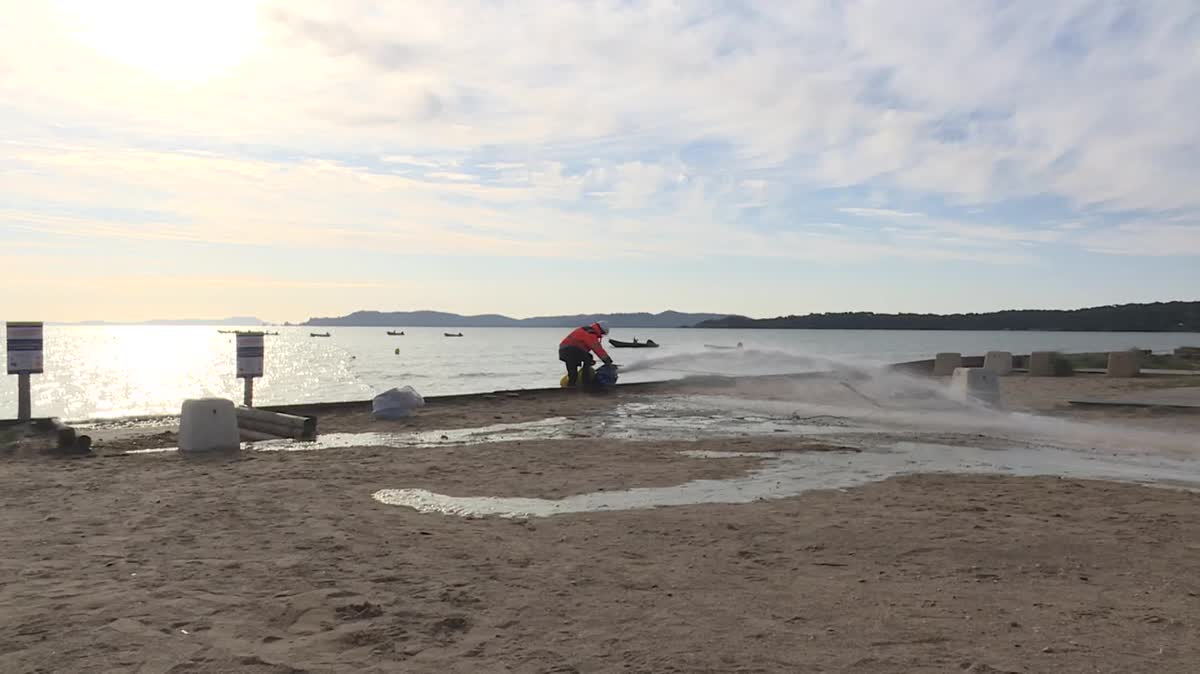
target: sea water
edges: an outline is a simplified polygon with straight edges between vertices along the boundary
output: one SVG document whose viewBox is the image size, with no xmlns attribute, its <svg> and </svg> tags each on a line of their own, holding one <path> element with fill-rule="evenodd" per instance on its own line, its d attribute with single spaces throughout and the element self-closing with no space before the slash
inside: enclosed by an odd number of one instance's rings
<svg viewBox="0 0 1200 674">
<path fill-rule="evenodd" d="M 388 336 L 386 327 L 323 328 L 271 327 L 280 334 L 265 338 L 265 375 L 255 383 L 255 401 L 261 405 L 367 399 L 386 389 L 409 384 L 425 396 L 555 386 L 562 374 L 556 348 L 567 328 L 417 328 L 397 326 L 406 336 Z M 624 366 L 621 382 L 664 380 L 698 374 L 748 375 L 793 373 L 822 369 L 831 361 L 870 365 L 926 358 L 944 350 L 980 355 L 989 350 L 1081 352 L 1144 348 L 1162 351 L 1185 345 L 1200 345 L 1200 333 L 1122 333 L 776 330 L 614 329 L 612 337 L 657 341 L 659 349 L 613 350 L 614 358 Z M 242 384 L 235 377 L 235 335 L 219 333 L 215 326 L 47 326 L 45 332 L 45 374 L 33 376 L 34 414 L 79 419 L 178 413 L 183 399 L 212 396 L 241 400 Z M 16 377 L 0 377 L 0 417 L 12 416 L 16 407 Z M 704 345 L 732 346 L 741 341 L 745 349 L 713 350 Z M 330 338 L 310 338 L 309 332 L 331 332 Z M 464 333 L 462 338 L 443 337 L 447 331 Z"/>
</svg>

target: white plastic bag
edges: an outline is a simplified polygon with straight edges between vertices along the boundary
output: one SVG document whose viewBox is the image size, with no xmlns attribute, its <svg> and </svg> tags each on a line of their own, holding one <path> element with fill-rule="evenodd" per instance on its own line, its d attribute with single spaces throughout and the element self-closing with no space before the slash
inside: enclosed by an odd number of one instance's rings
<svg viewBox="0 0 1200 674">
<path fill-rule="evenodd" d="M 425 402 L 422 396 L 409 385 L 402 388 L 393 388 L 374 397 L 372 404 L 372 415 L 378 419 L 400 419 L 408 416 L 417 409 L 424 406 Z"/>
</svg>

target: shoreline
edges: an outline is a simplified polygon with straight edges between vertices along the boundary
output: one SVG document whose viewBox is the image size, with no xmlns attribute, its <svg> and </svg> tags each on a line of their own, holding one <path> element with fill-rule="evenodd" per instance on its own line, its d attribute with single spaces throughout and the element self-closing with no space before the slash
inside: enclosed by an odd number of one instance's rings
<svg viewBox="0 0 1200 674">
<path fill-rule="evenodd" d="M 0 665 L 4 671 L 183 671 L 273 674 L 290 671 L 745 672 L 853 671 L 1149 671 L 1190 674 L 1200 657 L 1200 570 L 1192 541 L 1200 540 L 1200 493 L 1177 488 L 1200 489 L 1200 415 L 1065 409 L 1069 397 L 1197 384 L 1195 377 L 1005 377 L 1000 380 L 1010 414 L 966 406 L 937 395 L 949 382 L 888 373 L 846 387 L 843 376 L 682 380 L 620 386 L 606 396 L 551 389 L 435 397 L 411 419 L 375 421 L 366 400 L 310 408 L 330 443 L 216 454 L 125 453 L 143 446 L 170 446 L 170 435 L 98 441 L 93 456 L 0 461 L 0 528 L 11 533 L 0 564 Z M 1166 427 L 1189 443 L 1184 451 L 1154 445 Z"/>
<path fill-rule="evenodd" d="M 645 382 L 617 383 L 613 392 L 638 393 L 652 393 L 674 388 L 685 389 L 693 387 L 728 388 L 750 383 L 767 383 L 829 378 L 857 372 L 856 371 L 820 371 L 786 374 L 754 375 L 695 375 L 674 379 Z M 552 394 L 575 395 L 558 387 L 538 387 L 519 389 L 501 389 L 468 393 L 422 396 L 427 404 L 456 403 L 491 399 L 499 397 L 515 397 L 527 394 Z M 303 412 L 333 412 L 349 410 L 359 411 L 372 405 L 372 399 L 256 405 L 257 409 L 307 416 Z M 1200 385 L 1200 371 L 1166 370 L 1150 370 L 1135 378 L 1117 380 L 1129 382 L 1157 382 L 1170 381 L 1182 386 L 1191 383 L 1179 378 L 1196 377 L 1195 385 Z M 65 420 L 72 424 L 97 424 L 178 419 L 178 414 L 149 414 L 112 417 L 99 417 Z M 933 367 L 933 359 L 890 364 L 879 368 L 862 368 L 860 372 L 919 372 Z M 1103 371 L 1095 369 L 1076 370 L 1074 377 L 1099 377 L 1104 375 Z M 1028 375 L 1026 370 L 1014 368 L 1013 373 L 1019 377 Z M 1044 381 L 1067 379 L 1072 377 L 1046 377 L 1037 379 Z M 964 361 L 982 361 L 982 357 L 964 357 Z M 36 419 L 49 419 L 58 417 L 40 417 Z"/>
</svg>

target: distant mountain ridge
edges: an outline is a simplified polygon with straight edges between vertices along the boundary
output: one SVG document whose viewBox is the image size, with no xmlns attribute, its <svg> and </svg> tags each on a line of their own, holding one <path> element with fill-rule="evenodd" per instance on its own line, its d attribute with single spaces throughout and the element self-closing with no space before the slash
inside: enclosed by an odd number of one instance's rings
<svg viewBox="0 0 1200 674">
<path fill-rule="evenodd" d="M 729 314 L 689 313 L 666 311 L 655 314 L 643 312 L 639 313 L 585 314 L 535 317 L 519 319 L 497 314 L 465 315 L 434 311 L 388 312 L 373 311 L 357 311 L 342 317 L 318 317 L 309 319 L 302 325 L 315 326 L 432 327 L 460 328 L 465 327 L 575 327 L 598 320 L 606 320 L 612 328 L 670 328 L 689 327 L 701 322 L 725 318 Z"/>
<path fill-rule="evenodd" d="M 1008 310 L 999 312 L 943 315 L 931 314 L 879 314 L 870 312 L 828 313 L 760 319 L 733 316 L 701 322 L 696 327 L 705 328 L 847 329 L 866 330 L 1023 330 L 1109 332 L 1200 332 L 1200 302 L 1182 302 L 1178 301 L 1102 306 L 1071 310 Z"/>
<path fill-rule="evenodd" d="M 85 325 L 92 326 L 115 325 L 177 326 L 200 325 L 256 326 L 267 325 L 267 322 L 255 317 L 230 317 L 221 319 L 156 319 L 144 321 L 131 321 L 127 322 L 117 321 L 85 321 L 74 323 L 68 323 L 68 325 Z"/>
</svg>

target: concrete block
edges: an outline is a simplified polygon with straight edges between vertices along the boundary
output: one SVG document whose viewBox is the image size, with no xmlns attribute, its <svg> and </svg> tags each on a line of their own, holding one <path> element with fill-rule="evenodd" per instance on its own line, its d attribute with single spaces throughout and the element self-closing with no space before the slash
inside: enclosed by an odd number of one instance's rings
<svg viewBox="0 0 1200 674">
<path fill-rule="evenodd" d="M 951 380 L 951 390 L 962 399 L 974 399 L 992 405 L 999 405 L 1001 397 L 1000 396 L 999 377 L 995 371 L 987 368 L 956 368 L 953 373 Z"/>
<path fill-rule="evenodd" d="M 1030 357 L 1029 362 L 1029 375 L 1036 377 L 1051 377 L 1056 376 L 1053 352 L 1033 352 Z"/>
<path fill-rule="evenodd" d="M 1013 357 L 1010 352 L 998 351 L 989 351 L 985 357 L 983 367 L 994 372 L 999 376 L 1005 376 L 1011 374 L 1013 367 Z"/>
<path fill-rule="evenodd" d="M 1135 377 L 1140 374 L 1140 358 L 1141 354 L 1137 351 L 1109 352 L 1107 368 L 1107 376 L 1124 378 Z"/>
<path fill-rule="evenodd" d="M 955 369 L 962 366 L 962 357 L 960 353 L 939 353 L 936 357 L 934 367 L 933 376 L 951 376 Z"/>
<path fill-rule="evenodd" d="M 185 400 L 182 406 L 178 442 L 178 449 L 183 452 L 198 452 L 220 450 L 237 450 L 241 446 L 234 403 L 228 400 L 214 398 Z"/>
</svg>

